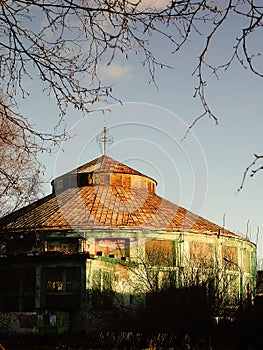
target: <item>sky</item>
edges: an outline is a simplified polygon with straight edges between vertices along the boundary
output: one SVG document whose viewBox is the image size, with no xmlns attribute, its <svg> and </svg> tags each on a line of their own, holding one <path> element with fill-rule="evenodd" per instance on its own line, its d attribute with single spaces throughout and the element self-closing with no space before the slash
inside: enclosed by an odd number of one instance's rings
<svg viewBox="0 0 263 350">
<path fill-rule="evenodd" d="M 46 195 L 52 191 L 49 183 L 53 178 L 101 155 L 101 152 L 96 142 L 96 137 L 106 125 L 114 141 L 107 151 L 109 156 L 128 165 L 157 180 L 157 193 L 163 197 L 213 222 L 245 237 L 257 243 L 259 260 L 263 258 L 263 172 L 259 172 L 252 178 L 248 177 L 242 190 L 237 193 L 245 169 L 252 162 L 254 153 L 263 155 L 263 123 L 262 112 L 263 80 L 244 69 L 235 61 L 227 72 L 221 71 L 219 81 L 207 71 L 205 76 L 207 80 L 207 99 L 212 109 L 218 118 L 218 126 L 212 119 L 203 118 L 193 128 L 184 140 L 185 134 L 190 124 L 203 112 L 200 103 L 193 95 L 197 80 L 192 74 L 197 64 L 198 55 L 204 44 L 204 37 L 194 37 L 179 55 L 172 54 L 173 48 L 159 37 L 152 37 L 152 48 L 158 57 L 174 68 L 156 70 L 156 80 L 158 87 L 150 83 L 147 69 L 138 64 L 138 58 L 131 56 L 127 60 L 119 57 L 109 66 L 102 63 L 99 69 L 104 81 L 112 85 L 114 94 L 122 103 L 107 104 L 105 113 L 98 111 L 83 117 L 79 112 L 69 109 L 65 118 L 65 122 L 72 137 L 61 145 L 60 149 L 50 155 L 41 155 L 41 160 L 46 166 L 44 191 Z M 43 87 L 38 78 L 28 82 L 31 86 L 30 99 L 20 101 L 20 112 L 27 117 L 39 130 L 46 131 L 56 123 L 58 114 L 55 98 L 48 99 L 42 92 Z M 229 50 L 233 45 L 231 38 L 236 36 L 236 24 L 233 20 L 217 37 L 208 56 L 211 61 L 222 62 L 230 55 Z M 256 35 L 252 40 L 252 45 L 263 45 Z"/>
</svg>

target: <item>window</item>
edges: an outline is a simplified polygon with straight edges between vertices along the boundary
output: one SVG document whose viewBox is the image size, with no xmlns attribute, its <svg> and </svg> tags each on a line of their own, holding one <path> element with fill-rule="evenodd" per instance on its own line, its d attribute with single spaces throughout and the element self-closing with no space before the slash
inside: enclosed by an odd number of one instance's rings
<svg viewBox="0 0 263 350">
<path fill-rule="evenodd" d="M 114 257 L 119 259 L 122 257 L 128 257 L 129 255 L 129 251 L 130 243 L 129 239 L 125 238 L 108 238 L 102 239 L 99 238 L 95 239 L 95 247 L 96 255 L 101 256 Z"/>
<path fill-rule="evenodd" d="M 47 292 L 62 292 L 63 290 L 63 270 L 56 268 L 49 268 L 51 269 L 47 269 L 46 289 Z"/>
<path fill-rule="evenodd" d="M 81 271 L 80 267 L 54 267 L 50 268 L 44 268 L 42 271 L 42 276 L 43 286 L 41 291 L 42 295 L 42 307 L 49 308 L 55 308 L 59 306 L 59 308 L 63 308 L 68 310 L 80 308 L 81 282 Z"/>
<path fill-rule="evenodd" d="M 25 253 L 32 250 L 32 249 L 35 245 L 35 241 L 34 237 L 28 234 L 24 235 L 16 235 L 12 238 L 8 239 L 6 243 L 6 252 L 7 254 L 20 253 Z"/>
<path fill-rule="evenodd" d="M 35 286 L 36 282 L 35 271 L 34 267 L 29 267 L 25 266 L 21 267 L 15 267 L 9 266 L 4 269 L 0 271 L 0 279 L 1 283 L 0 294 L 0 311 L 9 311 L 21 312 L 34 311 L 35 307 Z"/>
<path fill-rule="evenodd" d="M 237 249 L 236 247 L 226 246 L 222 246 L 222 253 L 223 265 L 226 269 L 233 270 L 238 270 L 237 257 Z"/>
<path fill-rule="evenodd" d="M 71 292 L 69 293 L 75 292 L 80 290 L 80 268 L 69 267 L 67 268 L 63 267 L 65 268 L 47 268 L 45 269 L 46 277 L 46 292 L 49 293 L 62 293 Z"/>
<path fill-rule="evenodd" d="M 147 264 L 147 265 L 154 266 L 175 266 L 175 259 L 173 249 L 173 242 L 169 241 L 151 240 L 146 242 L 145 247 L 145 260 Z"/>
<path fill-rule="evenodd" d="M 111 287 L 112 277 L 113 277 L 110 271 L 104 271 L 100 269 L 101 270 L 93 270 L 92 279 L 92 285 L 91 296 L 92 308 L 95 310 L 107 310 L 111 309 L 113 301 L 113 295 Z"/>
<path fill-rule="evenodd" d="M 66 286 L 66 292 L 74 293 L 78 293 L 78 292 L 80 289 L 80 272 L 78 268 L 69 268 L 67 269 Z"/>
<path fill-rule="evenodd" d="M 207 267 L 211 265 L 211 261 L 212 257 L 211 252 L 211 246 L 209 243 L 197 242 L 193 242 L 190 242 L 190 261 L 192 266 L 199 267 Z"/>
<path fill-rule="evenodd" d="M 77 253 L 79 250 L 79 244 L 78 240 L 57 241 L 53 240 L 55 241 L 48 241 L 47 244 L 47 250 L 50 251 L 64 252 L 73 253 Z"/>
</svg>

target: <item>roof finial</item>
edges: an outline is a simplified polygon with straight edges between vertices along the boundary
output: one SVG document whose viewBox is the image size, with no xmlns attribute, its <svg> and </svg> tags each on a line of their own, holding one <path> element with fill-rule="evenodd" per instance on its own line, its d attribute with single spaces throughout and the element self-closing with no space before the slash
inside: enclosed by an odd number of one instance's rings
<svg viewBox="0 0 263 350">
<path fill-rule="evenodd" d="M 103 132 L 102 132 L 96 137 L 96 141 L 99 146 L 101 151 L 104 154 L 102 155 L 106 155 L 108 147 L 108 145 L 110 145 L 112 144 L 114 139 L 109 135 L 107 131 L 107 127 L 105 125 L 103 128 Z"/>
</svg>

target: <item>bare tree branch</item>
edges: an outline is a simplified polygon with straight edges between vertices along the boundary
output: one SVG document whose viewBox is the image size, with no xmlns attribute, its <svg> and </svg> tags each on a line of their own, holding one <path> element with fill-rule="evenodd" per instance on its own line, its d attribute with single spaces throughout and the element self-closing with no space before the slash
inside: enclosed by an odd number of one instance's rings
<svg viewBox="0 0 263 350">
<path fill-rule="evenodd" d="M 47 144 L 56 144 L 64 135 L 48 134 L 35 130 L 26 117 L 18 113 L 18 97 L 29 99 L 31 91 L 27 84 L 28 80 L 39 79 L 44 87 L 43 92 L 50 97 L 55 97 L 60 113 L 59 119 L 54 121 L 54 125 L 59 124 L 63 119 L 69 106 L 86 113 L 93 112 L 95 103 L 119 100 L 112 91 L 112 87 L 104 84 L 99 68 L 106 64 L 110 65 L 121 57 L 128 59 L 134 54 L 140 63 L 148 70 L 150 81 L 157 85 L 156 79 L 156 70 L 163 67 L 172 68 L 165 62 L 160 61 L 154 49 L 152 38 L 156 35 L 169 43 L 173 54 L 179 54 L 187 43 L 197 38 L 203 45 L 194 74 L 198 80 L 194 96 L 199 99 L 203 110 L 190 126 L 189 130 L 201 119 L 207 116 L 217 123 L 218 119 L 206 98 L 207 82 L 205 76 L 210 70 L 218 79 L 221 69 L 227 70 L 235 60 L 240 63 L 243 68 L 248 69 L 259 77 L 263 77 L 263 73 L 258 68 L 257 62 L 262 58 L 262 52 L 251 49 L 250 38 L 262 29 L 263 21 L 263 7 L 260 0 L 229 0 L 225 2 L 211 0 L 181 1 L 165 0 L 158 4 L 147 0 L 90 0 L 44 0 L 0 1 L 0 78 L 5 100 L 0 102 L 1 114 L 20 131 L 24 138 L 19 147 L 23 150 L 38 152 L 49 150 Z M 208 54 L 217 38 L 217 33 L 227 26 L 228 21 L 235 23 L 240 36 L 233 38 L 233 48 L 227 61 L 216 65 L 209 61 Z M 1 165 L 1 174 L 7 179 L 11 174 L 4 175 L 5 172 Z M 36 139 L 29 143 L 29 135 Z"/>
<path fill-rule="evenodd" d="M 131 53 L 138 54 L 142 64 L 148 68 L 151 80 L 155 82 L 155 68 L 165 66 L 165 62 L 159 62 L 152 51 L 151 38 L 155 33 L 167 40 L 174 48 L 173 52 L 178 53 L 189 39 L 195 35 L 202 39 L 202 34 L 206 34 L 204 48 L 200 54 L 195 72 L 199 82 L 194 95 L 198 96 L 204 109 L 203 116 L 207 115 L 217 122 L 217 118 L 206 101 L 205 90 L 206 84 L 203 69 L 210 69 L 218 77 L 219 69 L 229 67 L 235 58 L 244 66 L 243 56 L 252 72 L 262 77 L 262 75 L 253 64 L 254 59 L 259 57 L 261 53 L 249 53 L 248 46 L 249 35 L 262 27 L 262 6 L 257 1 L 245 0 L 230 0 L 225 3 L 210 0 L 202 1 L 163 1 L 162 6 L 157 7 L 147 1 L 111 1 L 107 0 L 79 1 L 68 1 L 55 0 L 51 1 L 2 1 L 0 5 L 1 42 L 0 40 L 1 68 L 0 75 L 4 82 L 5 91 L 13 100 L 18 88 L 26 97 L 29 93 L 25 87 L 24 81 L 25 77 L 33 78 L 36 74 L 45 83 L 47 95 L 55 95 L 62 117 L 70 103 L 77 109 L 87 112 L 92 110 L 91 105 L 98 101 L 113 98 L 111 87 L 104 85 L 98 71 L 99 64 L 106 62 L 110 65 L 115 58 L 121 55 L 128 58 Z M 216 68 L 205 59 L 218 31 L 226 24 L 230 16 L 243 20 L 245 24 L 240 28 L 241 34 L 237 39 L 230 60 Z"/>
<path fill-rule="evenodd" d="M 243 174 L 243 175 L 242 179 L 241 184 L 237 191 L 238 192 L 243 189 L 245 181 L 250 171 L 250 177 L 253 177 L 258 171 L 263 170 L 263 166 L 261 166 L 255 169 L 253 169 L 254 165 L 260 160 L 263 159 L 263 155 L 260 155 L 254 154 L 254 159 L 246 168 Z"/>
<path fill-rule="evenodd" d="M 41 134 L 33 130 L 29 123 L 27 123 L 26 119 L 20 118 L 16 115 L 11 115 L 10 112 L 11 109 L 6 102 L 5 98 L 1 94 L 0 99 L 0 207 L 0 216 L 7 214 L 10 211 L 18 208 L 37 198 L 41 191 L 40 187 L 41 179 L 41 175 L 44 169 L 38 158 L 39 152 L 50 152 L 52 148 L 51 144 L 57 141 L 55 136 L 47 134 Z"/>
</svg>

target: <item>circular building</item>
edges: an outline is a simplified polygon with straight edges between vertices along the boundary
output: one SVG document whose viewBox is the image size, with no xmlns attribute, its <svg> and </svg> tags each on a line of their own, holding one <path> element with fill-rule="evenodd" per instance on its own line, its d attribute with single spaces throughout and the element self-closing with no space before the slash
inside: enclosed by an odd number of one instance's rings
<svg viewBox="0 0 263 350">
<path fill-rule="evenodd" d="M 53 323 L 58 319 L 60 310 L 71 313 L 71 326 L 75 329 L 89 321 L 89 310 L 106 307 L 101 294 L 93 293 L 94 290 L 102 292 L 108 289 L 124 296 L 124 303 L 134 303 L 134 299 L 154 291 L 150 288 L 161 288 L 167 279 L 178 287 L 201 283 L 213 277 L 225 295 L 232 296 L 235 300 L 242 301 L 252 293 L 255 282 L 256 266 L 256 249 L 253 243 L 157 195 L 155 180 L 107 156 L 103 155 L 53 180 L 51 194 L 5 217 L 0 220 L 0 278 L 8 284 L 8 288 L 2 288 L 0 294 L 0 327 L 2 315 L 11 312 L 22 312 L 31 315 L 36 313 L 39 320 L 44 320 L 43 310 L 51 313 Z M 32 328 L 23 331 L 33 332 L 44 326 L 41 322 Z M 149 283 L 154 271 L 155 280 L 158 271 L 158 280 L 155 284 Z M 112 305 L 107 298 L 106 305 Z"/>
</svg>

